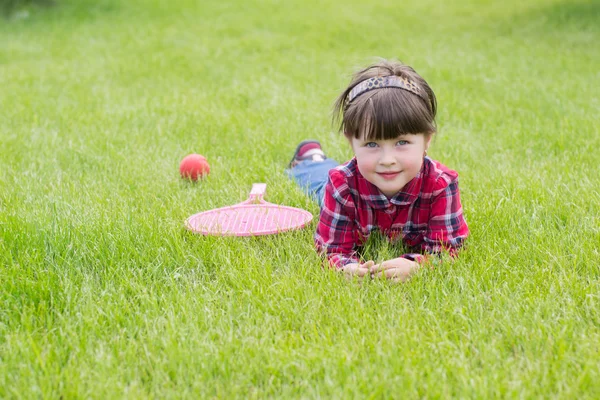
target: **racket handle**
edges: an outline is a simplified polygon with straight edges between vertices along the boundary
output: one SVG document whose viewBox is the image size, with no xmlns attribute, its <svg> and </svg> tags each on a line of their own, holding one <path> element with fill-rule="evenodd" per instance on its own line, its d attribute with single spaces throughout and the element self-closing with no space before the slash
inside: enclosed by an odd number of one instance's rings
<svg viewBox="0 0 600 400">
<path fill-rule="evenodd" d="M 251 193 L 250 191 L 249 199 L 253 202 L 261 202 L 266 192 L 266 184 L 264 183 L 254 183 L 252 186 Z"/>
</svg>

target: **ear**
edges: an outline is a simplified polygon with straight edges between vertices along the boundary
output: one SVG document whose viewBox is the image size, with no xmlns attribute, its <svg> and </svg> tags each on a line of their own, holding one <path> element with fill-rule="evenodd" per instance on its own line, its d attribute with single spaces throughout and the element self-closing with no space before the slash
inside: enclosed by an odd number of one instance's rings
<svg viewBox="0 0 600 400">
<path fill-rule="evenodd" d="M 425 143 L 424 141 L 425 146 L 424 150 L 427 151 L 432 141 L 433 137 L 435 133 L 427 133 L 429 134 L 425 134 Z"/>
</svg>

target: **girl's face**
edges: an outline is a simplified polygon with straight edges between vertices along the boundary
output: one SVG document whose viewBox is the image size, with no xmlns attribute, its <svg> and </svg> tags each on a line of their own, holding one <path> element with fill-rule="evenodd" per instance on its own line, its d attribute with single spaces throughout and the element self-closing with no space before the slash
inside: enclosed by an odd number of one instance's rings
<svg viewBox="0 0 600 400">
<path fill-rule="evenodd" d="M 422 166 L 424 155 L 429 146 L 432 135 L 422 134 L 403 134 L 394 139 L 379 140 L 351 139 L 351 145 L 357 160 L 358 169 L 365 178 L 389 198 L 394 196 L 409 182 L 416 177 Z"/>
</svg>

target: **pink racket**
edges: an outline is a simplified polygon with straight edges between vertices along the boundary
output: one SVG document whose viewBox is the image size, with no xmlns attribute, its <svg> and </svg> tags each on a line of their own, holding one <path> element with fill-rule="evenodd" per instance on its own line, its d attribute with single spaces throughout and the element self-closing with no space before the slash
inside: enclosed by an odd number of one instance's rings
<svg viewBox="0 0 600 400">
<path fill-rule="evenodd" d="M 193 215 L 186 220 L 186 227 L 191 231 L 205 235 L 228 236 L 251 236 L 275 234 L 304 227 L 312 220 L 312 214 L 307 211 L 301 209 L 269 203 L 263 200 L 266 189 L 266 184 L 260 183 L 254 183 L 248 199 L 235 205 L 202 212 Z"/>
</svg>

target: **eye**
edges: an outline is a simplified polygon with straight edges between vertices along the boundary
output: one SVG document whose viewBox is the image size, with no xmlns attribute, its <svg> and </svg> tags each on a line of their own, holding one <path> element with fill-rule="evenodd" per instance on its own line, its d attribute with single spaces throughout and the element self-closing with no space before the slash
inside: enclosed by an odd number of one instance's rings
<svg viewBox="0 0 600 400">
<path fill-rule="evenodd" d="M 403 146 L 408 144 L 410 143 L 406 140 L 399 140 L 396 144 L 396 145 L 401 146 Z"/>
<path fill-rule="evenodd" d="M 373 148 L 377 147 L 377 143 L 373 142 L 368 142 L 363 145 L 368 148 Z"/>
</svg>

